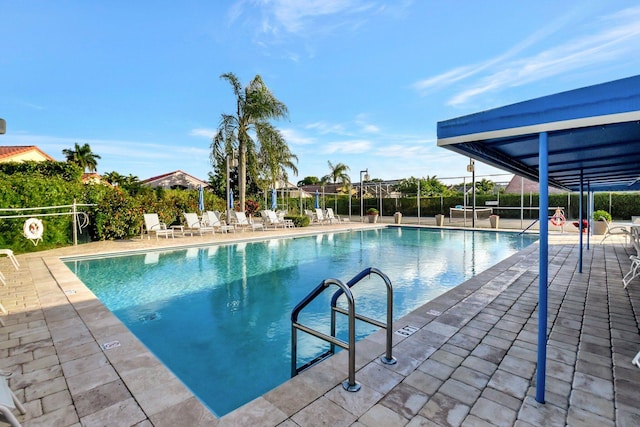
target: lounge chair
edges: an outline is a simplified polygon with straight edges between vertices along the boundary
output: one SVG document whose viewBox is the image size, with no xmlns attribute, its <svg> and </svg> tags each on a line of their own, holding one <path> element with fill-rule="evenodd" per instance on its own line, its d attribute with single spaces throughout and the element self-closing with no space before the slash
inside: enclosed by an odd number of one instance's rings
<svg viewBox="0 0 640 427">
<path fill-rule="evenodd" d="M 14 427 L 20 427 L 21 425 L 11 410 L 18 409 L 21 414 L 26 414 L 26 410 L 11 389 L 9 388 L 6 377 L 10 375 L 5 374 L 4 372 L 0 372 L 0 411 L 4 416 L 5 420 Z"/>
<path fill-rule="evenodd" d="M 148 239 L 150 239 L 150 234 L 154 233 L 157 240 L 160 235 L 164 235 L 167 239 L 170 235 L 174 239 L 174 229 L 168 229 L 166 225 L 159 220 L 158 214 L 153 213 L 151 214 L 144 214 L 145 229 L 147 230 Z"/>
<path fill-rule="evenodd" d="M 633 365 L 635 365 L 640 368 L 640 353 L 639 351 L 633 359 L 632 362 Z"/>
<path fill-rule="evenodd" d="M 330 221 L 328 222 L 333 223 L 347 222 L 350 220 L 347 218 L 342 218 L 342 219 L 337 215 L 335 215 L 332 208 L 327 208 L 326 213 L 326 218 Z"/>
<path fill-rule="evenodd" d="M 231 218 L 232 222 L 242 229 L 243 231 L 248 228 L 253 231 L 258 230 L 264 230 L 264 226 L 262 223 L 258 223 L 254 221 L 249 222 L 245 214 L 242 210 L 241 212 L 231 211 Z"/>
<path fill-rule="evenodd" d="M 14 255 L 12 250 L 8 249 L 0 249 L 0 255 L 5 255 L 9 258 L 13 265 L 16 270 L 19 270 L 20 266 L 18 261 Z"/>
<path fill-rule="evenodd" d="M 602 244 L 608 237 L 616 235 L 623 236 L 625 237 L 625 243 L 631 235 L 630 231 L 626 227 L 622 226 L 618 226 L 610 227 L 609 223 L 606 219 L 602 218 L 598 221 L 603 221 L 606 225 L 606 231 L 604 236 L 600 243 Z"/>
<path fill-rule="evenodd" d="M 328 223 L 330 222 L 328 217 L 325 216 L 323 210 L 320 208 L 316 208 L 315 210 L 315 214 L 317 221 L 319 224 Z"/>
<path fill-rule="evenodd" d="M 213 211 L 205 211 L 203 215 L 203 223 L 207 226 L 213 227 L 213 228 L 218 230 L 222 233 L 235 232 L 235 228 L 233 225 L 229 225 L 225 224 L 221 221 L 220 216 L 217 212 Z"/>
<path fill-rule="evenodd" d="M 293 228 L 295 223 L 291 220 L 280 219 L 274 211 L 270 210 L 264 210 L 260 213 L 262 214 L 263 221 L 266 227 L 271 226 L 275 228 L 279 227 L 286 228 Z"/>
<path fill-rule="evenodd" d="M 201 236 L 205 233 L 210 232 L 213 234 L 215 233 L 214 227 L 203 224 L 198 217 L 196 213 L 187 213 L 183 213 L 185 219 L 184 232 L 189 233 L 193 236 L 194 231 Z"/>
</svg>

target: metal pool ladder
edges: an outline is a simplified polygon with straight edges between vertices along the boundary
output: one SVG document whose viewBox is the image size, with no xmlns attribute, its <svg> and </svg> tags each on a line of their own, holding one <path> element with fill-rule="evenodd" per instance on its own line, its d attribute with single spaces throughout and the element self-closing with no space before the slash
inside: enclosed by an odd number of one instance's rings
<svg viewBox="0 0 640 427">
<path fill-rule="evenodd" d="M 363 321 L 378 327 L 386 329 L 386 354 L 380 358 L 382 362 L 389 365 L 395 364 L 396 360 L 392 355 L 392 346 L 393 334 L 392 330 L 393 312 L 393 291 L 391 282 L 387 275 L 373 267 L 369 267 L 359 273 L 345 284 L 337 279 L 325 279 L 294 308 L 291 315 L 292 327 L 292 361 L 291 376 L 295 376 L 302 371 L 334 354 L 336 345 L 348 351 L 348 379 L 343 382 L 344 389 L 353 392 L 357 391 L 362 387 L 355 381 L 355 319 Z M 385 323 L 376 320 L 356 313 L 355 308 L 355 300 L 350 288 L 372 273 L 381 277 L 386 285 L 387 293 L 387 318 Z M 298 316 L 301 311 L 318 296 L 332 285 L 340 287 L 333 295 L 331 301 L 331 335 L 328 335 L 299 323 Z M 330 349 L 300 367 L 297 366 L 297 330 L 305 332 L 330 343 Z M 336 313 L 341 313 L 348 316 L 348 343 L 336 338 Z M 348 310 L 337 306 L 337 299 L 344 294 L 348 303 Z"/>
</svg>

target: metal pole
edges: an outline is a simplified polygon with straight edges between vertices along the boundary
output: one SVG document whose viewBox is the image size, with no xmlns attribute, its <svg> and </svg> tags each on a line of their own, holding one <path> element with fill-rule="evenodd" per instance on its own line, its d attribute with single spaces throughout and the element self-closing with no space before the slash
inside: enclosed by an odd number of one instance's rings
<svg viewBox="0 0 640 427">
<path fill-rule="evenodd" d="M 230 211 L 229 207 L 230 203 L 230 177 L 229 154 L 227 154 L 226 159 L 226 216 L 226 224 L 229 225 L 230 223 Z"/>
<path fill-rule="evenodd" d="M 548 141 L 546 132 L 539 133 L 539 171 L 540 199 L 539 220 L 540 224 L 539 265 L 539 297 L 538 330 L 537 377 L 536 386 L 536 401 L 540 403 L 545 403 L 546 358 L 547 332 L 547 298 L 548 276 L 548 194 Z"/>
<path fill-rule="evenodd" d="M 73 220 L 73 238 L 74 246 L 77 246 L 78 242 L 77 241 L 77 215 L 76 200 L 74 197 L 73 206 L 72 204 Z"/>
</svg>

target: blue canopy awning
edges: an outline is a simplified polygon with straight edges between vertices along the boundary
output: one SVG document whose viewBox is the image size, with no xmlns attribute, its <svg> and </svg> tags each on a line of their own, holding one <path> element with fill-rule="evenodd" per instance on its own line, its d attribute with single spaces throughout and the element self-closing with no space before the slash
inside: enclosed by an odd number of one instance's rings
<svg viewBox="0 0 640 427">
<path fill-rule="evenodd" d="M 539 177 L 539 162 L 538 139 L 540 131 L 548 134 L 548 176 L 550 185 L 572 191 L 580 190 L 580 176 L 592 191 L 613 191 L 640 190 L 640 184 L 637 180 L 640 176 L 640 75 L 628 78 L 538 98 L 437 123 L 438 145 L 512 173 L 537 181 Z"/>
</svg>

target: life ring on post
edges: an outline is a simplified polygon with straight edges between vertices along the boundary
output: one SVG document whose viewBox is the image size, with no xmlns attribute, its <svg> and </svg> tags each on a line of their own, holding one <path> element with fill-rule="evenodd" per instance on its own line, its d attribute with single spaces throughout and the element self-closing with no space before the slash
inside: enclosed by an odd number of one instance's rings
<svg viewBox="0 0 640 427">
<path fill-rule="evenodd" d="M 550 219 L 551 224 L 557 227 L 560 227 L 564 225 L 566 220 L 563 214 L 558 210 L 554 213 L 554 214 Z"/>
<path fill-rule="evenodd" d="M 26 238 L 32 241 L 37 246 L 38 241 L 42 239 L 43 231 L 44 231 L 44 227 L 41 220 L 37 218 L 30 218 L 25 221 L 23 228 L 23 232 Z"/>
</svg>

